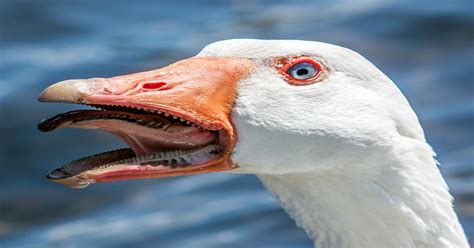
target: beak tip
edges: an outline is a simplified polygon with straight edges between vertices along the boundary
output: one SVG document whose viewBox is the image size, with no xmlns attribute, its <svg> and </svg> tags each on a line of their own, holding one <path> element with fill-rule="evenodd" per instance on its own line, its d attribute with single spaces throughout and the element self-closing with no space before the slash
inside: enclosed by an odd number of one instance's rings
<svg viewBox="0 0 474 248">
<path fill-rule="evenodd" d="M 62 179 L 67 177 L 71 176 L 71 175 L 62 169 L 58 168 L 60 169 L 56 169 L 50 172 L 46 175 L 47 179 L 52 180 Z"/>
<path fill-rule="evenodd" d="M 86 95 L 83 91 L 81 87 L 83 84 L 83 80 L 65 80 L 67 81 L 62 81 L 52 85 L 47 88 L 42 92 L 38 98 L 38 102 L 66 102 L 77 103 L 82 101 Z"/>
<path fill-rule="evenodd" d="M 46 176 L 46 178 L 51 181 L 69 186 L 70 188 L 79 189 L 84 188 L 91 184 L 92 182 L 83 180 L 74 176 L 61 168 L 59 168 L 49 172 Z"/>
<path fill-rule="evenodd" d="M 47 89 L 46 89 L 42 91 L 37 100 L 40 102 L 46 102 L 48 101 L 48 97 L 46 93 Z"/>
</svg>

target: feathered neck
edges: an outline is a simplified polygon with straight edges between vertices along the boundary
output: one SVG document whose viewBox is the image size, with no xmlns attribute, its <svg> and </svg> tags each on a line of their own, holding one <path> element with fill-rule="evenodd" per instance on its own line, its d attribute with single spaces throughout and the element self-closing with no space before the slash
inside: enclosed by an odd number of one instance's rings
<svg viewBox="0 0 474 248">
<path fill-rule="evenodd" d="M 370 168 L 370 172 L 348 168 L 344 171 L 332 172 L 321 172 L 298 174 L 268 175 L 258 174 L 265 187 L 272 192 L 284 208 L 308 234 L 314 240 L 316 247 L 465 247 L 469 247 L 462 228 L 452 207 L 452 198 L 438 168 L 430 146 L 424 142 L 403 138 L 394 148 L 383 154 L 378 153 L 360 162 L 365 164 L 353 168 Z"/>
</svg>

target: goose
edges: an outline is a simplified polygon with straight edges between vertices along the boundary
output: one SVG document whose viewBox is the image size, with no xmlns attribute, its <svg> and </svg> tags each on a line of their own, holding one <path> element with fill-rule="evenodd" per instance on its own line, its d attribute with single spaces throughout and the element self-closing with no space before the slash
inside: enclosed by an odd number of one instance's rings
<svg viewBox="0 0 474 248">
<path fill-rule="evenodd" d="M 159 69 L 115 77 L 66 80 L 52 85 L 41 93 L 38 101 L 82 104 L 94 107 L 60 114 L 41 121 L 37 127 L 44 132 L 60 128 L 100 129 L 115 134 L 130 147 L 97 154 L 70 162 L 50 172 L 47 176 L 50 180 L 75 188 L 82 188 L 92 183 L 137 179 L 171 177 L 214 172 L 251 173 L 256 175 L 286 211 L 314 242 L 315 247 L 468 247 L 468 242 L 453 207 L 453 199 L 441 174 L 433 150 L 425 140 L 424 133 L 415 113 L 404 96 L 393 82 L 373 64 L 357 53 L 349 49 L 321 42 L 290 40 L 233 39 L 216 42 L 206 46 L 196 55 Z"/>
</svg>

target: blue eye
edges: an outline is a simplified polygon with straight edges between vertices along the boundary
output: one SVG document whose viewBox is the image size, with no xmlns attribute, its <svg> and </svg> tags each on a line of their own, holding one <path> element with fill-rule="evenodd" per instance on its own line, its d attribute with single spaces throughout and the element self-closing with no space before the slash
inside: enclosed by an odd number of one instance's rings
<svg viewBox="0 0 474 248">
<path fill-rule="evenodd" d="M 287 70 L 287 74 L 296 79 L 301 80 L 306 80 L 311 78 L 317 75 L 319 71 L 318 70 L 314 64 L 307 62 L 302 62 L 296 64 L 292 66 Z"/>
</svg>

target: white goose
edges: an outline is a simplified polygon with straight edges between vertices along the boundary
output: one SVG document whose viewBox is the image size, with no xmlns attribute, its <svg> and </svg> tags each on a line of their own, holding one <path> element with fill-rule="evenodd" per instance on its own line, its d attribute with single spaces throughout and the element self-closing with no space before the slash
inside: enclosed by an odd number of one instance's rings
<svg viewBox="0 0 474 248">
<path fill-rule="evenodd" d="M 102 78 L 63 81 L 47 88 L 40 97 L 41 101 L 78 103 L 99 106 L 99 110 L 74 111 L 52 117 L 40 123 L 39 128 L 45 132 L 59 127 L 98 128 L 117 134 L 132 148 L 99 154 L 69 163 L 47 175 L 51 180 L 74 187 L 84 187 L 91 183 L 141 178 L 156 178 L 217 171 L 256 174 L 300 227 L 306 231 L 317 247 L 469 247 L 465 235 L 452 206 L 452 198 L 437 166 L 432 149 L 427 143 L 417 118 L 406 99 L 391 80 L 360 55 L 348 49 L 324 43 L 292 40 L 253 40 L 240 39 L 221 41 L 208 45 L 196 56 L 157 70 L 106 79 Z"/>
</svg>

